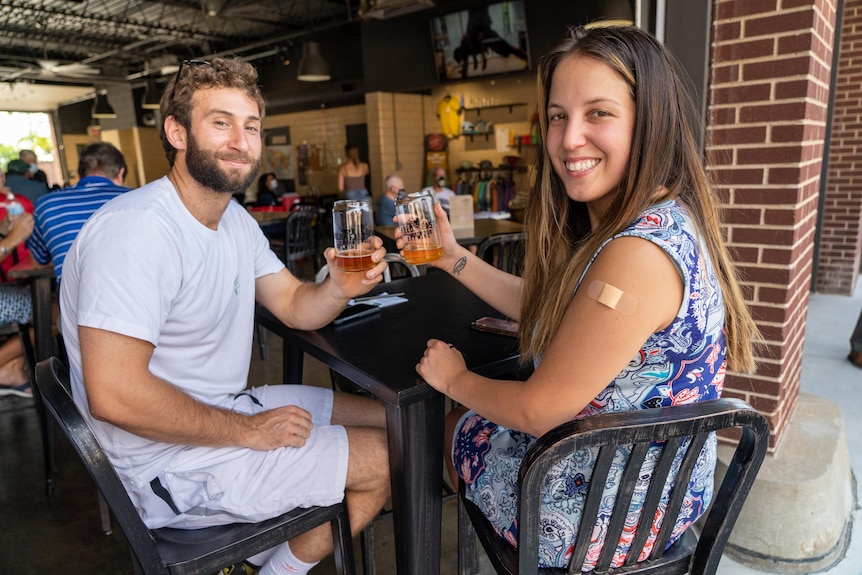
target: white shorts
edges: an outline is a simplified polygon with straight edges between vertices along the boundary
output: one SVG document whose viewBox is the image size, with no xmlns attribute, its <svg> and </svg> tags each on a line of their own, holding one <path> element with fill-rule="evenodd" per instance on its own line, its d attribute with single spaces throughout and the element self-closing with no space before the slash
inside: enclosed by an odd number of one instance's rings
<svg viewBox="0 0 862 575">
<path fill-rule="evenodd" d="M 258 451 L 245 448 L 222 448 L 188 447 L 149 485 L 143 486 L 133 497 L 143 509 L 142 516 L 148 527 L 198 528 L 236 522 L 257 522 L 297 507 L 324 506 L 343 500 L 348 460 L 348 441 L 346 431 L 341 425 L 330 425 L 333 401 L 333 391 L 324 388 L 300 385 L 276 385 L 253 388 L 235 397 L 234 411 L 250 414 L 285 405 L 296 405 L 310 412 L 314 427 L 305 445 L 301 448 L 285 447 L 269 451 Z"/>
</svg>

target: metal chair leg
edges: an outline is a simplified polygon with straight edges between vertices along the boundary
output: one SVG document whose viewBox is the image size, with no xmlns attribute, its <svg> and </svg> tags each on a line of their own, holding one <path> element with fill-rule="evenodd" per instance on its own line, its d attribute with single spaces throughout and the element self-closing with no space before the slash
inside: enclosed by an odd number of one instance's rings
<svg viewBox="0 0 862 575">
<path fill-rule="evenodd" d="M 112 533 L 112 525 L 110 511 L 106 501 L 100 493 L 98 493 L 98 501 L 100 513 L 102 529 L 105 535 L 110 536 Z"/>
</svg>

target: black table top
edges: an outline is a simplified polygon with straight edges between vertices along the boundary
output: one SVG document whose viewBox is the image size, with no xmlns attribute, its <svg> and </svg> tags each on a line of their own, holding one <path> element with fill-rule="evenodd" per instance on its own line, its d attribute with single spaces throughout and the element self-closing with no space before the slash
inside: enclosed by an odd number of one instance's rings
<svg viewBox="0 0 862 575">
<path fill-rule="evenodd" d="M 484 316 L 503 317 L 447 273 L 435 270 L 424 276 L 397 280 L 377 286 L 371 293 L 390 292 L 404 292 L 408 302 L 383 308 L 380 314 L 338 326 L 328 325 L 316 331 L 290 330 L 261 307 L 258 320 L 267 328 L 285 338 L 285 343 L 294 344 L 384 401 L 396 405 L 418 401 L 437 393 L 422 380 L 414 369 L 423 353 L 428 339 L 435 338 L 451 343 L 464 354 L 468 368 L 487 377 L 499 377 L 517 369 L 518 348 L 516 338 L 478 331 L 469 327 L 472 321 Z"/>
</svg>

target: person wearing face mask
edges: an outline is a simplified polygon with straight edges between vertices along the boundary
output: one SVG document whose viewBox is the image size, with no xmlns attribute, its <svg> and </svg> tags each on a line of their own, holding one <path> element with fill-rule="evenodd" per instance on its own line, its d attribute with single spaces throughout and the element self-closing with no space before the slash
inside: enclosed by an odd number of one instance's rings
<svg viewBox="0 0 862 575">
<path fill-rule="evenodd" d="M 47 175 L 38 166 L 38 160 L 36 154 L 32 150 L 24 149 L 19 151 L 19 159 L 28 164 L 29 168 L 29 172 L 31 175 L 31 179 L 44 184 L 47 186 Z"/>
<path fill-rule="evenodd" d="M 446 170 L 442 167 L 435 167 L 432 172 L 432 185 L 423 189 L 423 191 L 428 190 L 433 191 L 437 199 L 443 208 L 448 212 L 449 208 L 449 198 L 455 195 L 455 192 L 447 187 Z"/>
<path fill-rule="evenodd" d="M 257 206 L 274 206 L 278 204 L 286 191 L 283 185 L 278 180 L 275 173 L 270 172 L 264 174 L 259 177 L 258 184 Z"/>
<path fill-rule="evenodd" d="M 47 185 L 33 179 L 29 164 L 19 159 L 8 162 L 6 173 L 6 185 L 16 194 L 26 197 L 30 202 L 35 203 L 40 198 L 48 193 Z"/>
</svg>

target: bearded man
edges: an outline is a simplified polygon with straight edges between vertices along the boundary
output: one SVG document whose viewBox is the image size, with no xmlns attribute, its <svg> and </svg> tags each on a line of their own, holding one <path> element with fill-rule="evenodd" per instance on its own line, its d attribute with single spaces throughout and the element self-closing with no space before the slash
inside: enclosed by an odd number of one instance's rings
<svg viewBox="0 0 862 575">
<path fill-rule="evenodd" d="M 352 298 L 364 294 L 380 281 L 385 265 L 381 239 L 375 237 L 374 268 L 364 273 L 341 272 L 334 264 L 334 249 L 324 252 L 331 271 L 328 280 L 320 284 L 299 282 L 274 254 L 255 220 L 231 197 L 258 177 L 264 104 L 253 66 L 240 60 L 216 58 L 210 61 L 184 61 L 161 99 L 161 138 L 171 170 L 167 176 L 109 201 L 87 221 L 66 257 L 61 288 L 62 328 L 68 352 L 74 398 L 101 441 L 145 523 L 150 527 L 197 528 L 240 521 L 256 522 L 298 507 L 332 504 L 346 498 L 351 526 L 358 532 L 373 519 L 389 496 L 389 481 L 384 409 L 374 401 L 313 386 L 247 384 L 256 301 L 293 329 L 317 329 L 333 320 Z M 324 525 L 224 571 L 235 573 L 305 573 L 332 550 L 330 525 Z"/>
</svg>

